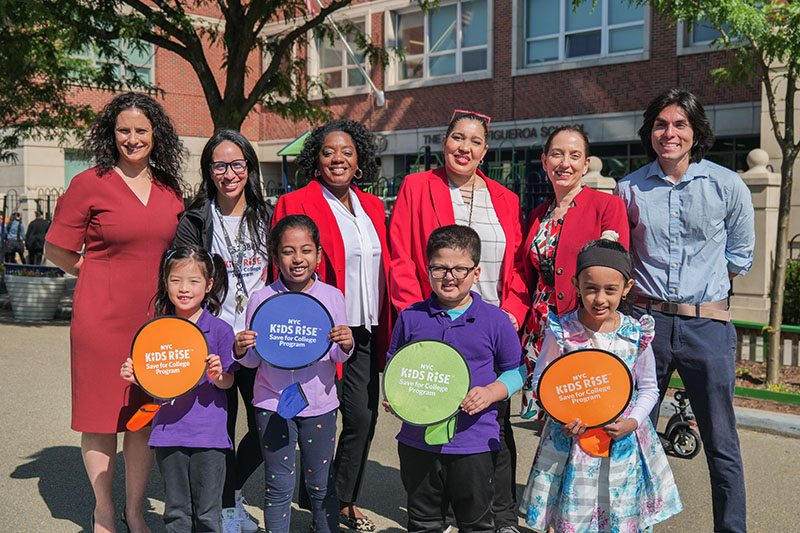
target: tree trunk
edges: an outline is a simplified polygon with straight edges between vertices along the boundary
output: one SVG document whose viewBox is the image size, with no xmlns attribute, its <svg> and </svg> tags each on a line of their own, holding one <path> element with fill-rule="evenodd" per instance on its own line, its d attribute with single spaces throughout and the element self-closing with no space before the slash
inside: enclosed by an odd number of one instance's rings
<svg viewBox="0 0 800 533">
<path fill-rule="evenodd" d="M 771 278 L 771 299 L 769 323 L 767 334 L 768 347 L 767 378 L 767 384 L 777 384 L 779 380 L 781 361 L 781 335 L 780 330 L 782 319 L 788 249 L 788 240 L 794 158 L 790 157 L 789 150 L 784 149 L 782 154 L 781 173 L 781 186 L 779 203 L 777 237 L 775 257 L 775 261 Z"/>
</svg>

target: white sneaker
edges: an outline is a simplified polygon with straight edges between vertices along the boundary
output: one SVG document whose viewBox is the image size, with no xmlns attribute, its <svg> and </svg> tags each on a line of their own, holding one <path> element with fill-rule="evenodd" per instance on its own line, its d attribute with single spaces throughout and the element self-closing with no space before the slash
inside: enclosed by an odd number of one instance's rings
<svg viewBox="0 0 800 533">
<path fill-rule="evenodd" d="M 237 516 L 235 507 L 222 509 L 222 517 L 223 533 L 242 533 L 240 521 Z"/>
<path fill-rule="evenodd" d="M 255 533 L 258 529 L 258 524 L 256 519 L 251 515 L 250 515 L 245 506 L 247 502 L 241 492 L 241 490 L 236 490 L 235 495 L 235 499 L 236 505 L 235 509 L 236 513 L 236 517 L 240 524 L 241 533 Z"/>
</svg>

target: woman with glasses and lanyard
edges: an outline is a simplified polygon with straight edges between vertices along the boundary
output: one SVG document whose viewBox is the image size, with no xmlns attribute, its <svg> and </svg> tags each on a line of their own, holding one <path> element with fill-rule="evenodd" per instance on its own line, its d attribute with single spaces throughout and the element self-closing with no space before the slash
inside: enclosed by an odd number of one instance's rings
<svg viewBox="0 0 800 533">
<path fill-rule="evenodd" d="M 503 309 L 518 331 L 530 307 L 522 262 L 522 215 L 518 196 L 480 171 L 478 167 L 488 150 L 489 117 L 475 112 L 455 110 L 443 139 L 444 167 L 407 176 L 402 184 L 392 215 L 390 235 L 392 257 L 391 296 L 397 312 L 428 297 L 431 292 L 427 271 L 426 244 L 431 232 L 438 227 L 453 224 L 469 225 L 481 238 L 480 276 L 473 289 L 482 299 Z M 510 400 L 497 403 L 501 445 L 495 469 L 495 493 L 492 508 L 496 530 L 514 532 L 517 524 L 515 491 L 516 451 L 510 420 Z M 516 378 L 522 381 L 522 377 L 518 372 Z"/>
<path fill-rule="evenodd" d="M 523 390 L 522 418 L 531 418 L 537 414 L 531 382 L 532 373 L 543 340 L 547 314 L 552 311 L 559 315 L 576 309 L 579 300 L 571 280 L 575 273 L 577 254 L 585 244 L 600 237 L 605 230 L 615 231 L 619 236 L 618 242 L 629 248 L 629 228 L 625 206 L 620 198 L 583 186 L 582 179 L 589 169 L 589 141 L 582 130 L 569 126 L 563 126 L 553 131 L 547 139 L 542 157 L 543 169 L 552 184 L 554 197 L 540 205 L 532 212 L 526 240 L 523 248 L 527 258 L 525 262 L 526 278 L 529 282 L 532 297 L 531 310 L 523 329 L 523 347 L 525 351 L 528 374 Z"/>
<path fill-rule="evenodd" d="M 264 200 L 261 189 L 260 165 L 255 151 L 247 139 L 238 131 L 223 129 L 216 132 L 205 145 L 200 160 L 202 180 L 199 191 L 179 223 L 173 246 L 199 245 L 221 256 L 227 264 L 229 289 L 219 316 L 237 332 L 246 329 L 245 312 L 248 297 L 255 290 L 263 286 L 269 271 L 268 239 L 272 209 Z M 223 530 L 250 533 L 256 531 L 257 525 L 246 512 L 240 490 L 254 470 L 260 465 L 262 458 L 252 399 L 255 369 L 241 367 L 235 374 L 235 384 L 228 391 L 228 431 L 231 441 L 235 444 L 235 430 L 238 411 L 237 388 L 242 397 L 246 411 L 248 431 L 239 444 L 235 452 L 228 453 L 225 485 L 223 491 Z"/>
</svg>

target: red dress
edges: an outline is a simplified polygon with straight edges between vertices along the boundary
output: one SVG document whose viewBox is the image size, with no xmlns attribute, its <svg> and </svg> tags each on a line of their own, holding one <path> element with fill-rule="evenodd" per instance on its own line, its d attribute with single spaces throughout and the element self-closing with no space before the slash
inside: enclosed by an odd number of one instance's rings
<svg viewBox="0 0 800 533">
<path fill-rule="evenodd" d="M 160 257 L 174 237 L 183 202 L 173 190 L 154 180 L 148 201 L 145 206 L 114 170 L 100 175 L 95 167 L 74 177 L 64 195 L 59 199 L 46 241 L 65 249 L 79 252 L 85 244 L 85 253 L 75 290 L 71 329 L 72 429 L 80 432 L 109 433 L 124 431 L 126 423 L 139 406 L 150 399 L 138 386 L 128 384 L 119 375 L 121 365 L 129 355 L 133 336 L 151 316 L 151 300 L 155 294 Z"/>
</svg>

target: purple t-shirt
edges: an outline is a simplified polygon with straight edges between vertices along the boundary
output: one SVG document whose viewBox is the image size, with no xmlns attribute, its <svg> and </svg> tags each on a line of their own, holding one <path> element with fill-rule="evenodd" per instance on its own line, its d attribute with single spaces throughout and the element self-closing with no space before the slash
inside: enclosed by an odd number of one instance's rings
<svg viewBox="0 0 800 533">
<path fill-rule="evenodd" d="M 472 386 L 485 386 L 497 380 L 498 373 L 519 368 L 523 363 L 521 346 L 519 338 L 506 313 L 497 307 L 483 301 L 477 293 L 472 291 L 473 302 L 463 314 L 454 320 L 439 306 L 434 293 L 428 299 L 413 305 L 401 312 L 395 325 L 387 360 L 404 345 L 414 341 L 430 339 L 444 341 L 455 347 L 465 358 L 471 372 Z M 483 411 L 470 416 L 460 411 L 457 416 L 455 436 L 451 442 L 440 446 L 432 446 L 425 443 L 424 436 L 425 428 L 404 423 L 397 437 L 398 441 L 413 447 L 429 451 L 448 454 L 467 454 L 480 453 L 500 448 L 496 406 L 492 405 Z"/>
<path fill-rule="evenodd" d="M 197 448 L 213 448 L 232 449 L 232 444 L 227 431 L 227 400 L 226 391 L 215 386 L 205 373 L 199 384 L 192 390 L 160 408 L 153 420 L 149 445 L 153 447 L 164 447 L 177 446 Z M 218 354 L 224 372 L 233 372 L 239 367 L 234 361 L 232 352 L 234 336 L 231 326 L 219 318 L 203 310 L 196 324 L 206 337 L 210 354 Z"/>
</svg>

